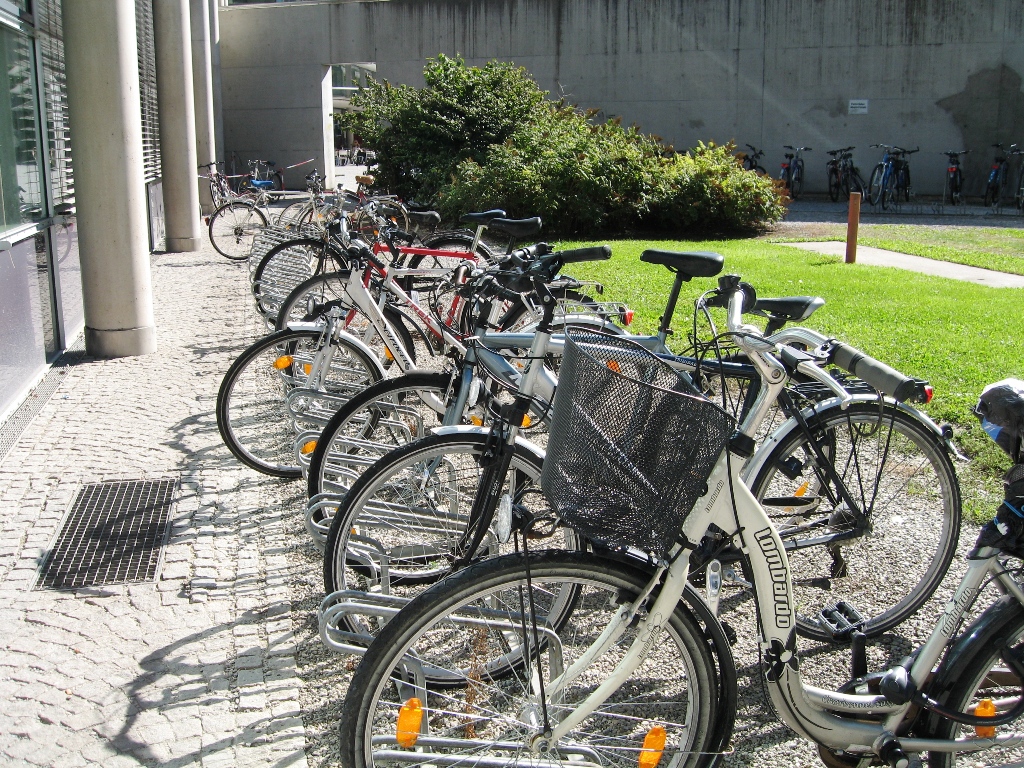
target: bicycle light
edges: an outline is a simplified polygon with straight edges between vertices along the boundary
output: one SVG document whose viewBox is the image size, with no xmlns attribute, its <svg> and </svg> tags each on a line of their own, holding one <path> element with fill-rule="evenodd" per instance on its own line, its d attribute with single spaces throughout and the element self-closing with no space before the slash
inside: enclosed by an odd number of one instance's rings
<svg viewBox="0 0 1024 768">
<path fill-rule="evenodd" d="M 924 403 L 930 403 L 934 395 L 934 389 L 932 385 L 929 384 L 924 387 Z"/>
<path fill-rule="evenodd" d="M 284 370 L 290 367 L 295 359 L 290 355 L 284 355 L 277 358 L 273 363 L 273 367 L 278 370 Z"/>
<path fill-rule="evenodd" d="M 396 740 L 401 747 L 412 748 L 416 743 L 420 734 L 423 712 L 420 700 L 413 696 L 403 704 L 398 715 L 396 733 Z"/>
<path fill-rule="evenodd" d="M 666 732 L 664 727 L 657 725 L 651 728 L 646 735 L 643 743 L 643 747 L 638 758 L 638 768 L 656 768 L 660 761 L 666 744 Z"/>
<path fill-rule="evenodd" d="M 620 318 L 624 325 L 629 326 L 633 322 L 634 316 L 634 310 L 630 309 L 626 309 L 620 314 Z"/>
<path fill-rule="evenodd" d="M 992 699 L 986 698 L 981 700 L 975 708 L 974 715 L 977 717 L 994 717 L 997 713 L 996 707 Z M 996 730 L 995 726 L 975 726 L 976 736 L 983 738 L 993 738 L 996 734 Z"/>
</svg>

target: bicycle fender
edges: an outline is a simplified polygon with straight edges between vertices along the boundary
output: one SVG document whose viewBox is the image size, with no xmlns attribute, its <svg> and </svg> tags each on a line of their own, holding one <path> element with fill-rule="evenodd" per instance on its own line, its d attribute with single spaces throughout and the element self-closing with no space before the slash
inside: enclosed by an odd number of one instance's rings
<svg viewBox="0 0 1024 768">
<path fill-rule="evenodd" d="M 376 371 L 382 379 L 387 377 L 383 366 L 378 357 L 363 341 L 346 331 L 338 331 L 335 334 L 347 343 L 356 348 L 366 356 L 372 363 Z M 287 329 L 296 331 L 301 330 L 310 331 L 323 332 L 324 328 L 323 323 L 298 321 L 287 323 Z"/>
<path fill-rule="evenodd" d="M 478 434 L 486 436 L 490 433 L 490 429 L 485 427 L 479 427 L 472 425 L 453 425 L 437 427 L 431 430 L 432 434 L 439 435 Z M 533 454 L 536 459 L 542 463 L 546 452 L 534 443 L 518 435 L 516 437 L 516 445 Z"/>
<path fill-rule="evenodd" d="M 744 466 L 740 476 L 746 482 L 751 482 L 757 476 L 772 450 L 793 431 L 800 428 L 794 418 L 790 418 L 777 428 L 757 449 L 755 453 Z M 959 452 L 937 424 L 925 413 L 904 403 L 897 402 L 891 398 L 884 397 L 886 405 L 893 406 L 918 420 L 935 434 L 953 457 L 960 456 Z M 809 423 L 826 411 L 840 407 L 842 401 L 837 397 L 816 403 L 802 410 L 800 415 Z M 863 394 L 853 395 L 852 403 L 878 403 L 878 396 Z"/>
</svg>

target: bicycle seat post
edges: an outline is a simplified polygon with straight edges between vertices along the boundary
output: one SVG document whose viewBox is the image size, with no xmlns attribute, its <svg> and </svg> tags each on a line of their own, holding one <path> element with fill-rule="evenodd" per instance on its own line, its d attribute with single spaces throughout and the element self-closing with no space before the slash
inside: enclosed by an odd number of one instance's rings
<svg viewBox="0 0 1024 768">
<path fill-rule="evenodd" d="M 667 338 L 672 332 L 670 326 L 675 310 L 682 284 L 688 278 L 681 271 L 670 268 L 670 271 L 674 271 L 676 275 L 666 306 L 665 311 L 660 319 L 659 324 L 658 336 L 664 344 L 667 340 Z"/>
</svg>

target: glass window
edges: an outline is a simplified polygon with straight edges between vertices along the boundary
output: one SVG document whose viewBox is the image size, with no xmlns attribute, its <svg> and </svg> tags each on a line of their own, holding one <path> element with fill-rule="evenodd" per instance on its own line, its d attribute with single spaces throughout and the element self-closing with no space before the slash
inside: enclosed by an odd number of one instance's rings
<svg viewBox="0 0 1024 768">
<path fill-rule="evenodd" d="M 41 160 L 39 150 L 34 70 L 31 40 L 27 36 L 0 25 L 0 231 L 44 218 Z"/>
</svg>

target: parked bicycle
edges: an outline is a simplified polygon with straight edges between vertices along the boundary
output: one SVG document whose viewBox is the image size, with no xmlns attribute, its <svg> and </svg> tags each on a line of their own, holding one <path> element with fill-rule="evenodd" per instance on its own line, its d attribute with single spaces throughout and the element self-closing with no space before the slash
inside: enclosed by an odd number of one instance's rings
<svg viewBox="0 0 1024 768">
<path fill-rule="evenodd" d="M 948 202 L 953 205 L 964 205 L 966 201 L 964 192 L 963 177 L 961 166 L 961 156 L 970 153 L 969 149 L 959 151 L 946 151 L 942 153 L 948 158 L 943 195 L 943 206 Z"/>
<path fill-rule="evenodd" d="M 395 763 L 502 766 L 583 764 L 609 766 L 709 766 L 728 748 L 736 709 L 736 673 L 722 627 L 686 586 L 693 546 L 715 525 L 747 552 L 755 594 L 764 682 L 775 710 L 787 725 L 816 743 L 828 765 L 912 765 L 953 766 L 956 754 L 1020 746 L 1024 733 L 1006 728 L 1024 713 L 1024 592 L 1004 560 L 1023 556 L 1019 485 L 1024 466 L 1007 473 L 1007 501 L 979 536 L 962 577 L 925 644 L 901 662 L 868 676 L 863 649 L 854 652 L 850 681 L 836 692 L 810 686 L 801 680 L 794 617 L 799 610 L 785 542 L 739 475 L 748 453 L 732 435 L 733 423 L 662 362 L 624 339 L 570 331 L 554 418 L 565 430 L 553 429 L 541 478 L 546 496 L 565 524 L 614 546 L 592 552 L 533 551 L 538 528 L 548 524 L 513 506 L 510 527 L 516 553 L 479 562 L 435 584 L 410 602 L 382 595 L 377 616 L 388 628 L 370 645 L 349 686 L 341 718 L 341 759 L 346 768 Z M 746 335 L 737 285 L 728 294 L 728 327 L 758 368 L 795 370 L 805 360 Z M 981 589 L 992 580 L 1005 594 L 959 633 Z"/>
<path fill-rule="evenodd" d="M 742 161 L 744 169 L 754 171 L 763 174 L 767 173 L 766 169 L 759 164 L 758 160 L 764 156 L 764 151 L 760 150 L 749 144 L 746 144 L 750 152 L 745 154 Z"/>
<path fill-rule="evenodd" d="M 833 202 L 838 201 L 840 192 L 848 199 L 852 191 L 863 193 L 867 186 L 864 182 L 853 162 L 852 151 L 856 147 L 851 146 L 846 148 L 826 152 L 830 157 L 826 167 L 828 183 L 828 189 L 830 197 Z"/>
<path fill-rule="evenodd" d="M 785 145 L 785 149 L 793 150 L 793 152 L 785 154 L 785 160 L 782 164 L 779 178 L 785 183 L 789 196 L 794 200 L 798 199 L 803 190 L 804 180 L 804 162 L 800 152 L 813 151 L 811 147 L 794 147 L 790 145 Z"/>
<path fill-rule="evenodd" d="M 1019 182 L 1016 188 L 1010 186 L 1010 174 L 1009 157 L 1016 155 L 1024 154 L 1024 150 L 1018 148 L 1018 144 L 1011 144 L 1008 148 L 1004 148 L 1002 144 L 992 144 L 997 151 L 987 180 L 984 201 L 985 206 L 999 206 L 1005 190 L 1009 188 L 1014 190 L 1015 202 L 1020 208 L 1021 188 L 1024 184 L 1024 165 L 1019 174 Z"/>
<path fill-rule="evenodd" d="M 216 161 L 211 163 L 203 164 L 198 166 L 199 171 L 208 170 L 205 175 L 200 172 L 200 177 L 208 180 L 209 187 L 212 201 L 215 208 L 219 207 L 227 202 L 235 195 L 231 188 L 228 177 L 222 173 L 219 167 L 224 163 L 220 161 Z"/>
<path fill-rule="evenodd" d="M 844 392 L 840 399 L 791 392 L 791 378 L 764 379 L 748 363 L 725 375 L 744 376 L 760 385 L 749 387 L 740 413 L 743 433 L 753 455 L 743 473 L 766 509 L 784 526 L 783 537 L 799 562 L 801 612 L 794 620 L 804 633 L 820 639 L 832 636 L 815 614 L 837 598 L 872 608 L 863 625 L 865 635 L 881 634 L 920 607 L 938 585 L 955 549 L 959 524 L 959 490 L 942 434 L 926 417 L 891 400 L 882 406 L 874 389 L 854 396 L 810 361 L 828 359 L 851 368 L 901 399 L 927 397 L 925 386 L 808 329 L 796 328 L 779 332 L 765 344 L 802 343 L 813 349 L 799 373 L 827 393 Z M 495 552 L 493 523 L 512 506 L 522 505 L 545 517 L 536 484 L 541 469 L 509 434 L 518 432 L 520 413 L 504 410 L 491 428 L 443 428 L 430 438 L 406 443 L 377 461 L 341 493 L 327 539 L 324 570 L 326 591 L 341 590 L 325 600 L 325 626 L 337 618 L 341 632 L 367 627 L 350 612 L 336 611 L 331 603 L 358 602 L 371 587 L 389 593 L 438 580 L 455 564 L 469 563 L 477 553 Z M 869 536 L 914 510 L 917 551 L 895 585 L 890 578 L 881 586 L 873 561 L 906 554 L 906 541 Z M 516 403 L 551 402 L 544 376 L 534 371 L 547 354 L 550 342 L 534 335 Z M 722 268 L 707 255 L 651 251 L 643 258 L 678 269 L 677 284 L 693 275 L 711 276 Z M 327 455 L 319 472 L 324 481 L 345 483 L 343 466 L 371 446 L 351 430 L 335 441 L 336 456 Z M 727 538 L 710 536 L 701 547 L 697 567 L 743 562 Z M 769 414 L 776 403 L 783 406 L 787 420 L 755 454 L 754 447 Z M 518 470 L 502 469 L 500 446 L 514 447 Z M 682 369 L 692 371 L 694 361 L 665 358 Z M 765 300 L 766 304 L 797 306 L 797 299 Z M 754 307 L 752 290 L 744 286 L 747 309 Z M 382 402 L 381 419 L 395 407 Z M 932 489 L 915 501 L 920 487 Z M 783 355 L 798 354 L 783 346 Z M 401 429 L 402 416 L 391 424 Z"/>
<path fill-rule="evenodd" d="M 891 145 L 875 144 L 870 147 L 883 149 L 883 158 L 876 166 L 872 173 L 869 184 L 869 200 L 872 206 L 880 204 L 883 209 L 898 205 L 901 198 L 909 203 L 912 193 L 909 162 L 909 155 L 918 152 L 920 148 L 909 150 Z"/>
</svg>

